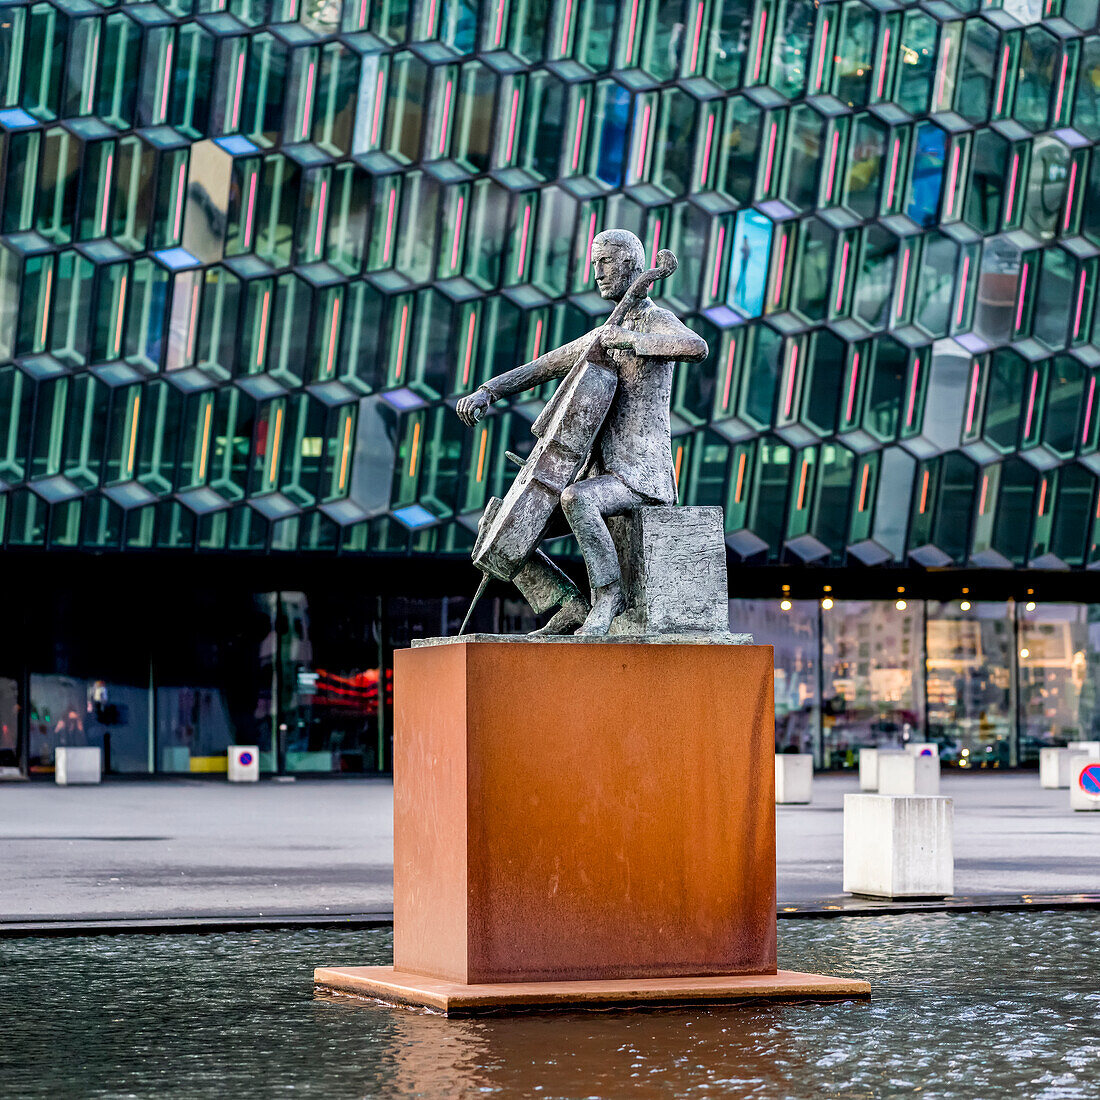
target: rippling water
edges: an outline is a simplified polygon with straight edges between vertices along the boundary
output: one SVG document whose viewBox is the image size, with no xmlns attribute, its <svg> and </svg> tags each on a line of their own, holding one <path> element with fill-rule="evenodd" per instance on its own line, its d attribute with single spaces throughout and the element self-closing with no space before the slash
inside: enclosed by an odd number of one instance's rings
<svg viewBox="0 0 1100 1100">
<path fill-rule="evenodd" d="M 872 1002 L 594 1013 L 457 1020 L 313 994 L 313 966 L 389 962 L 389 932 L 285 932 L 0 941 L 0 1095 L 16 1097 L 468 1097 L 842 1097 L 1091 1098 L 1100 1094 L 1100 914 L 1096 913 L 908 915 L 780 922 L 780 961 L 785 968 L 861 976 L 875 986 Z"/>
</svg>

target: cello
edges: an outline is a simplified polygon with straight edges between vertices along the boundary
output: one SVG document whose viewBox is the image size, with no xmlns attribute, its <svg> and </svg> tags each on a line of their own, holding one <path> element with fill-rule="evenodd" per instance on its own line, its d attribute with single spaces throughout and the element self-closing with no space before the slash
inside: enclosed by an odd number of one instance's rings
<svg viewBox="0 0 1100 1100">
<path fill-rule="evenodd" d="M 597 327 L 531 428 L 537 440 L 525 462 L 510 454 L 510 458 L 522 465 L 519 473 L 504 498 L 491 498 L 483 514 L 472 554 L 473 565 L 485 574 L 459 633 L 464 632 L 469 616 L 491 577 L 510 582 L 542 540 L 564 489 L 576 479 L 589 455 L 612 404 L 618 384 L 616 370 L 590 358 L 601 336 Z M 617 326 L 636 303 L 646 297 L 654 284 L 675 272 L 678 260 L 670 250 L 664 249 L 657 252 L 656 265 L 636 278 L 604 323 Z"/>
</svg>

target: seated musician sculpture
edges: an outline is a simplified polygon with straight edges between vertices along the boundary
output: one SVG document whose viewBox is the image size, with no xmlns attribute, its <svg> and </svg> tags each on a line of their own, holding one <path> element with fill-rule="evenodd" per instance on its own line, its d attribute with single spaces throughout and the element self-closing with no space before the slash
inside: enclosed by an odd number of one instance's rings
<svg viewBox="0 0 1100 1100">
<path fill-rule="evenodd" d="M 489 575 L 512 580 L 537 613 L 559 608 L 538 634 L 606 635 L 625 605 L 619 559 L 605 519 L 645 505 L 675 504 L 677 492 L 671 453 L 670 408 L 674 363 L 701 360 L 708 354 L 707 342 L 647 297 L 652 283 L 675 270 L 675 256 L 662 250 L 656 268 L 645 272 L 644 248 L 637 236 L 625 230 L 609 230 L 594 237 L 592 259 L 599 294 L 618 303 L 603 327 L 490 380 L 458 402 L 457 413 L 466 425 L 473 426 L 492 402 L 561 377 L 565 379 L 532 428 L 539 441 L 504 502 L 494 498 L 484 515 L 473 561 Z M 591 587 L 591 602 L 538 548 L 558 504 L 577 540 L 586 565 Z M 515 548 L 510 560 L 488 544 L 494 538 Z M 524 490 L 536 497 L 535 503 L 518 499 Z"/>
</svg>

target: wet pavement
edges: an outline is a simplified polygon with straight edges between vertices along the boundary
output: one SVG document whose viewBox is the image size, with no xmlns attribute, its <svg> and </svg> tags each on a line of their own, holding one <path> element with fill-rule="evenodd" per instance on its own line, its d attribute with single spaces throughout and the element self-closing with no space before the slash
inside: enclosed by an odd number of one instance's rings
<svg viewBox="0 0 1100 1100">
<path fill-rule="evenodd" d="M 390 959 L 390 933 L 320 931 L 0 941 L 0 1093 L 30 1100 L 61 1097 L 328 1097 L 558 1097 L 886 1097 L 922 1095 L 949 1098 L 1072 1100 L 1095 1096 L 1100 1043 L 1100 913 L 944 913 L 780 922 L 780 964 L 786 968 L 863 977 L 874 985 L 872 1001 L 542 1015 L 457 1020 L 313 992 L 313 966 L 385 963 Z"/>
<path fill-rule="evenodd" d="M 333 779 L 231 786 L 222 780 L 111 781 L 94 788 L 60 788 L 41 782 L 0 786 L 0 839 L 4 854 L 4 878 L 0 890 L 0 927 L 11 922 L 124 919 L 134 921 L 305 916 L 332 918 L 342 914 L 387 915 L 392 906 L 392 785 L 383 779 Z M 1022 895 L 1100 895 L 1100 814 L 1071 813 L 1066 791 L 1041 790 L 1036 773 L 944 773 L 941 792 L 954 798 L 956 821 L 956 893 L 964 898 L 1019 900 Z M 842 795 L 857 790 L 855 775 L 817 776 L 813 805 L 777 808 L 777 863 L 780 907 L 802 910 L 852 904 L 841 893 Z"/>
</svg>

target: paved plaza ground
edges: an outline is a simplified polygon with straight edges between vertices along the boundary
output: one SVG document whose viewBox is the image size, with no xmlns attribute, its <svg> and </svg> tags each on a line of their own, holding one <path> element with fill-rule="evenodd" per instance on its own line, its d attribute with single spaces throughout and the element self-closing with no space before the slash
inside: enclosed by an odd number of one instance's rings
<svg viewBox="0 0 1100 1100">
<path fill-rule="evenodd" d="M 1 923 L 47 920 L 146 919 L 182 917 L 273 917 L 287 915 L 387 914 L 392 906 L 392 783 L 381 779 L 334 779 L 235 785 L 209 780 L 109 781 L 98 787 L 59 787 L 43 782 L 0 785 Z M 942 793 L 954 799 L 956 830 L 956 895 L 993 896 L 1100 893 L 1100 814 L 1070 812 L 1067 791 L 1041 790 L 1036 773 L 980 774 L 944 773 Z M 777 808 L 779 906 L 828 905 L 841 899 L 843 795 L 858 789 L 855 775 L 817 776 L 813 805 Z"/>
</svg>

